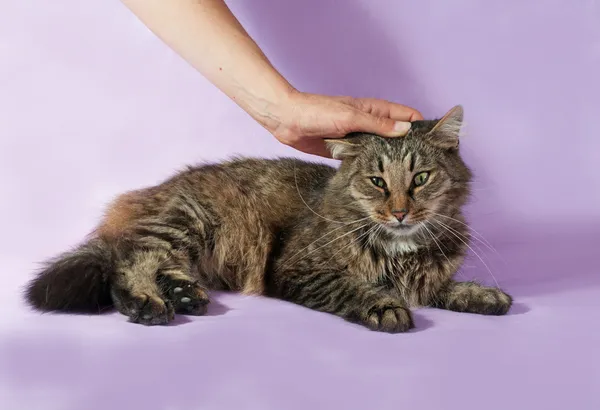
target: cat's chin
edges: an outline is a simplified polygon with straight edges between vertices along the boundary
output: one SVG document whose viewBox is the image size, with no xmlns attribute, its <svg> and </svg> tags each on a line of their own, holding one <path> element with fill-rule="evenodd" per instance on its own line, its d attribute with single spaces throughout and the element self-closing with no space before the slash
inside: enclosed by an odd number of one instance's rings
<svg viewBox="0 0 600 410">
<path fill-rule="evenodd" d="M 411 224 L 398 223 L 394 224 L 382 224 L 382 225 L 386 231 L 396 237 L 401 237 L 403 238 L 410 237 L 416 233 L 419 230 L 420 224 Z"/>
</svg>

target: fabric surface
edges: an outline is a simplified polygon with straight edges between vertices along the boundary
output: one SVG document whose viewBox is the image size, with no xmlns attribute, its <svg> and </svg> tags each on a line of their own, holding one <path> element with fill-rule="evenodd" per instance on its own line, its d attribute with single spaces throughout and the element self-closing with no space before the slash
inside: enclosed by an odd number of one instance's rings
<svg viewBox="0 0 600 410">
<path fill-rule="evenodd" d="M 600 2 L 593 0 L 521 1 L 432 0 L 415 2 L 391 0 L 229 1 L 233 10 L 275 64 L 298 89 L 314 92 L 385 98 L 417 107 L 428 117 L 440 116 L 457 103 L 465 107 L 466 135 L 460 146 L 476 175 L 474 198 L 467 211 L 473 228 L 495 247 L 495 252 L 475 240 L 473 250 L 477 252 L 464 266 L 459 277 L 498 284 L 516 298 L 508 317 L 486 317 L 429 309 L 415 310 L 416 330 L 402 335 L 377 334 L 334 317 L 275 300 L 217 293 L 206 317 L 179 317 L 173 326 L 151 328 L 130 324 L 116 312 L 98 316 L 38 315 L 22 304 L 20 289 L 41 261 L 78 243 L 93 228 L 107 202 L 120 192 L 157 183 L 188 163 L 222 159 L 234 154 L 269 157 L 286 154 L 309 158 L 281 145 L 151 34 L 117 1 L 39 1 L 1 0 L 0 5 L 0 291 L 0 408 L 14 410 L 191 409 L 561 409 L 600 409 L 600 278 L 598 255 L 600 240 L 600 146 L 597 125 L 600 108 Z"/>
</svg>

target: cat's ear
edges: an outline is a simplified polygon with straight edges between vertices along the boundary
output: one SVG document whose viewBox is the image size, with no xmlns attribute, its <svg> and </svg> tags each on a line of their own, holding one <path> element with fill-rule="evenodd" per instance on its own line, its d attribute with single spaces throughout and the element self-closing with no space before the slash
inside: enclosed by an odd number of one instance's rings
<svg viewBox="0 0 600 410">
<path fill-rule="evenodd" d="M 427 135 L 428 139 L 431 144 L 440 148 L 447 149 L 457 148 L 459 144 L 459 136 L 463 122 L 463 106 L 457 105 L 445 114 L 437 123 L 434 127 Z"/>
<path fill-rule="evenodd" d="M 362 145 L 343 139 L 325 139 L 326 146 L 334 159 L 341 160 L 357 156 L 359 153 Z"/>
</svg>

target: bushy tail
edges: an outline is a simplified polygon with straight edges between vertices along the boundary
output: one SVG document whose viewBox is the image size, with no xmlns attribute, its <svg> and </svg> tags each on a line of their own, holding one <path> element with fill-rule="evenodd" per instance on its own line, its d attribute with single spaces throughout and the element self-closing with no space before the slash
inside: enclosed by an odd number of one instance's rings
<svg viewBox="0 0 600 410">
<path fill-rule="evenodd" d="M 28 303 L 36 309 L 43 311 L 60 311 L 86 313 L 97 313 L 103 309 L 112 305 L 110 293 L 109 277 L 114 268 L 113 255 L 108 244 L 98 239 L 93 239 L 69 252 L 63 254 L 47 263 L 46 267 L 27 285 L 25 297 Z"/>
</svg>

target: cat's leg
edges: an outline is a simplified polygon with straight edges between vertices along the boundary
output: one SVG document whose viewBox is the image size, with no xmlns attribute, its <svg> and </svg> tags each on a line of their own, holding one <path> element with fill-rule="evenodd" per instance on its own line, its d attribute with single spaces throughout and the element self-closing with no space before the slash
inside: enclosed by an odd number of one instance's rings
<svg viewBox="0 0 600 410">
<path fill-rule="evenodd" d="M 212 222 L 207 211 L 191 198 L 183 195 L 172 198 L 170 205 L 162 215 L 138 221 L 119 241 L 116 246 L 119 256 L 114 276 L 111 283 L 113 303 L 118 310 L 129 317 L 132 322 L 150 325 L 165 324 L 174 318 L 174 312 L 185 314 L 201 315 L 206 312 L 209 300 L 205 290 L 191 274 L 190 266 L 196 264 L 206 248 L 210 246 L 209 239 L 212 235 Z"/>
<path fill-rule="evenodd" d="M 128 316 L 132 322 L 148 325 L 157 325 L 166 324 L 174 318 L 174 313 L 194 315 L 202 315 L 206 313 L 209 299 L 204 287 L 194 278 L 189 273 L 189 265 L 175 254 L 157 250 L 133 250 L 128 258 L 121 261 L 112 282 L 112 296 L 116 309 Z"/>
<path fill-rule="evenodd" d="M 119 312 L 129 317 L 130 322 L 148 325 L 159 325 L 166 324 L 174 318 L 174 310 L 172 304 L 163 298 L 162 292 L 157 283 L 157 273 L 167 256 L 163 251 L 140 249 L 131 249 L 126 258 L 120 259 L 111 280 L 111 294 L 114 305 Z"/>
<path fill-rule="evenodd" d="M 241 286 L 241 293 L 249 295 L 263 295 L 265 291 L 265 273 L 267 266 L 269 254 L 272 248 L 272 235 L 262 234 L 264 235 L 258 235 L 254 241 L 254 245 L 247 244 L 244 255 L 244 259 L 241 264 L 243 271 L 243 276 L 240 280 Z"/>
<path fill-rule="evenodd" d="M 355 323 L 361 324 L 372 330 L 394 333 L 404 332 L 414 327 L 411 314 L 403 300 L 385 290 L 358 279 L 345 272 L 325 271 L 301 272 L 288 272 L 279 273 L 269 284 L 268 291 L 274 296 L 319 311 L 333 314 Z"/>
<path fill-rule="evenodd" d="M 503 315 L 508 312 L 512 304 L 512 297 L 498 288 L 490 287 L 486 287 L 473 282 L 462 282 L 450 281 L 442 287 L 432 300 L 434 301 L 431 306 L 458 312 L 463 312 L 487 315 Z"/>
</svg>

